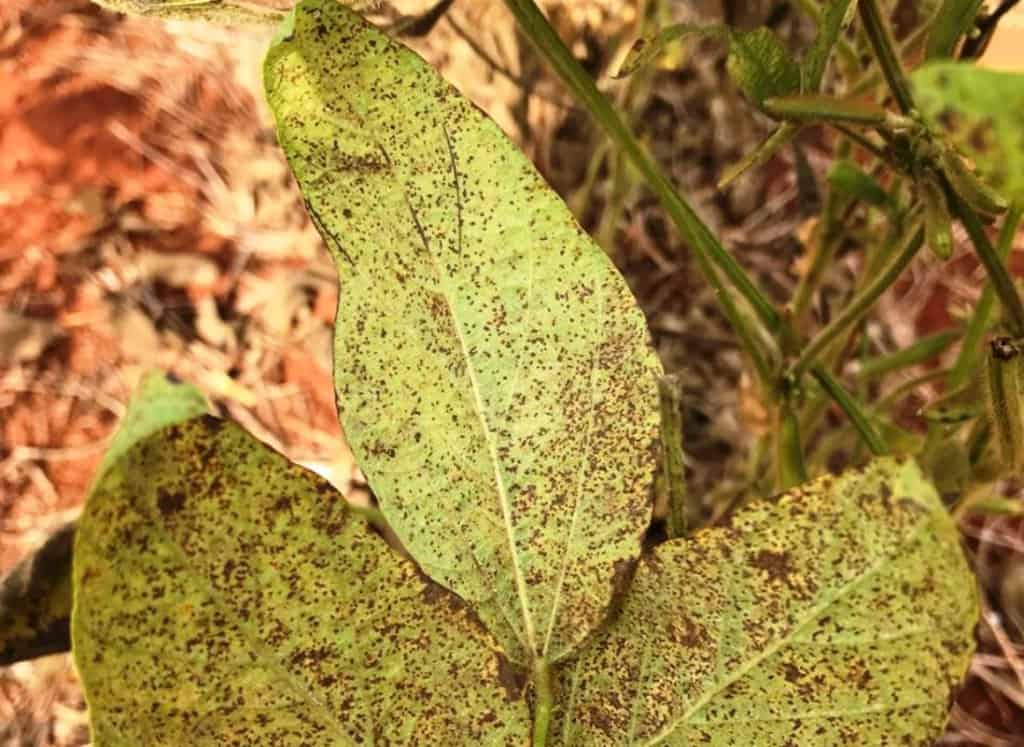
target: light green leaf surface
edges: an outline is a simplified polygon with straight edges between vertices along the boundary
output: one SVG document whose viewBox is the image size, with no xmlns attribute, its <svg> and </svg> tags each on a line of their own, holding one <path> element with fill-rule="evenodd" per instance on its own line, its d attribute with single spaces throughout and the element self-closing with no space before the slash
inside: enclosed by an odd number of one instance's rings
<svg viewBox="0 0 1024 747">
<path fill-rule="evenodd" d="M 97 473 L 97 479 L 130 448 L 140 440 L 166 426 L 208 413 L 209 409 L 203 394 L 191 384 L 171 380 L 162 371 L 151 371 L 143 376 L 134 393 L 126 411 L 107 449 Z"/>
<path fill-rule="evenodd" d="M 972 64 L 944 61 L 930 63 L 914 71 L 911 76 L 917 106 L 928 121 L 939 130 L 948 133 L 958 148 L 971 159 L 980 175 L 1003 196 L 1011 200 L 1024 199 L 1024 141 L 1020 138 L 1024 127 L 1024 75 L 979 68 Z"/>
<path fill-rule="evenodd" d="M 304 1 L 284 25 L 265 65 L 265 81 L 280 140 L 314 219 L 338 265 L 340 290 L 335 343 L 335 385 L 345 433 L 393 529 L 429 575 L 469 601 L 515 660 L 556 659 L 570 652 L 603 618 L 617 579 L 639 551 L 639 539 L 648 522 L 658 424 L 656 383 L 661 368 L 649 345 L 645 322 L 621 276 L 525 158 L 490 121 L 415 55 L 331 0 Z"/>
<path fill-rule="evenodd" d="M 942 733 L 953 689 L 963 676 L 973 645 L 972 629 L 978 613 L 974 580 L 963 557 L 954 523 L 914 463 L 883 459 L 862 470 L 821 478 L 788 493 L 776 502 L 752 504 L 724 527 L 700 531 L 693 539 L 667 542 L 642 561 L 620 617 L 566 669 L 561 680 L 564 706 L 557 745 L 678 745 L 710 747 L 875 747 L 879 745 L 929 745 Z"/>
<path fill-rule="evenodd" d="M 206 416 L 160 430 L 124 453 L 96 486 L 80 521 L 75 552 L 75 608 L 72 631 L 76 665 L 86 691 L 96 747 L 149 746 L 444 744 L 525 745 L 529 732 L 529 716 L 519 679 L 487 633 L 459 599 L 421 576 L 415 566 L 392 551 L 323 479 L 291 463 L 232 424 Z"/>
</svg>

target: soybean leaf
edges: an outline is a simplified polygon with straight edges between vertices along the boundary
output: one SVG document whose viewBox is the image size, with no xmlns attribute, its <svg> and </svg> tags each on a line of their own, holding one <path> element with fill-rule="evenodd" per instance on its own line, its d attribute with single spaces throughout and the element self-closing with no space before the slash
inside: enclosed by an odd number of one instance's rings
<svg viewBox="0 0 1024 747">
<path fill-rule="evenodd" d="M 0 583 L 0 665 L 23 659 L 68 650 L 68 628 L 72 605 L 71 574 L 71 550 L 75 527 L 71 523 L 53 534 L 39 550 L 22 560 Z M 111 442 L 98 471 L 100 476 L 133 444 L 164 426 L 206 413 L 207 406 L 201 393 L 191 386 L 172 382 L 159 372 L 152 372 L 143 377 Z"/>
<path fill-rule="evenodd" d="M 839 193 L 877 207 L 891 207 L 893 202 L 892 198 L 882 185 L 874 177 L 863 170 L 858 164 L 848 159 L 840 159 L 835 162 L 829 170 L 827 177 L 830 187 Z"/>
<path fill-rule="evenodd" d="M 947 132 L 960 150 L 972 160 L 980 175 L 1003 196 L 1012 200 L 1024 199 L 1024 147 L 1020 135 L 1024 121 L 1024 75 L 983 69 L 968 63 L 942 61 L 928 64 L 914 71 L 911 76 L 915 92 L 915 100 L 923 116 L 936 128 Z"/>
<path fill-rule="evenodd" d="M 73 647 L 91 713 L 93 744 L 99 747 L 152 744 L 214 746 L 229 744 L 274 745 L 454 744 L 523 745 L 529 732 L 529 716 L 518 677 L 491 638 L 459 599 L 421 576 L 415 566 L 392 551 L 323 479 L 289 462 L 233 424 L 206 416 L 165 428 L 128 449 L 97 483 L 80 521 L 75 549 Z"/>
<path fill-rule="evenodd" d="M 561 745 L 684 745 L 782 747 L 789 745 L 832 745 L 929 744 L 942 733 L 951 693 L 965 671 L 973 645 L 972 629 L 977 616 L 977 593 L 950 517 L 914 462 L 881 459 L 862 470 L 821 478 L 785 494 L 775 503 L 758 503 L 740 512 L 729 524 L 661 545 L 641 563 L 619 618 L 584 651 L 562 677 L 564 709 L 559 729 Z"/>
<path fill-rule="evenodd" d="M 927 59 L 948 58 L 953 55 L 958 40 L 972 28 L 975 19 L 982 5 L 982 0 L 944 0 L 929 28 L 925 55 Z"/>
<path fill-rule="evenodd" d="M 570 652 L 602 620 L 617 578 L 639 551 L 639 539 L 648 522 L 658 424 L 657 387 L 660 366 L 649 345 L 645 322 L 622 278 L 528 161 L 492 123 L 418 57 L 331 0 L 307 0 L 286 21 L 265 62 L 265 82 L 279 137 L 317 227 L 335 258 L 340 278 L 333 373 L 344 430 L 392 528 L 429 575 L 470 602 L 515 660 L 556 659 Z"/>
<path fill-rule="evenodd" d="M 799 67 L 775 32 L 765 26 L 748 31 L 733 31 L 730 35 L 730 45 L 727 66 L 730 76 L 744 94 L 759 106 L 767 98 L 797 93 L 801 87 L 801 73 Z"/>
<path fill-rule="evenodd" d="M 856 3 L 851 0 L 829 0 L 823 10 L 820 20 L 817 34 L 811 46 L 801 60 L 802 92 L 811 93 L 819 91 L 832 50 L 842 34 L 849 25 L 856 12 Z"/>
</svg>

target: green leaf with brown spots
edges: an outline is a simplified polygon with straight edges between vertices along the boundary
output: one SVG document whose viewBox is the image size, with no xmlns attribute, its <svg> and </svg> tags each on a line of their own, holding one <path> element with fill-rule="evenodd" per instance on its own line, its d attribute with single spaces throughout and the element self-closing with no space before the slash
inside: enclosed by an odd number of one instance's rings
<svg viewBox="0 0 1024 747">
<path fill-rule="evenodd" d="M 71 626 L 75 658 L 89 705 L 95 747 L 150 745 L 336 745 L 399 744 L 523 746 L 529 737 L 529 715 L 521 682 L 493 639 L 458 598 L 423 577 L 414 565 L 390 549 L 324 480 L 285 459 L 231 423 L 205 416 L 161 430 L 126 451 L 96 485 L 80 521 L 75 549 L 75 609 Z"/>
<path fill-rule="evenodd" d="M 37 552 L 23 559 L 0 583 L 0 666 L 24 659 L 67 650 L 69 621 L 72 605 L 71 571 L 74 524 L 68 524 L 52 535 Z M 97 472 L 98 478 L 133 444 L 162 427 L 206 413 L 208 409 L 203 395 L 193 386 L 171 382 L 162 372 L 154 371 L 144 376 L 132 398 Z"/>
<path fill-rule="evenodd" d="M 279 137 L 317 226 L 335 258 L 340 276 L 334 375 L 342 425 L 392 528 L 429 575 L 471 603 L 514 660 L 558 659 L 573 650 L 603 619 L 617 580 L 640 549 L 640 538 L 648 522 L 658 422 L 657 380 L 661 368 L 650 346 L 645 321 L 622 278 L 528 161 L 486 117 L 415 55 L 331 0 L 302 2 L 280 31 L 265 63 L 265 82 Z"/>
<path fill-rule="evenodd" d="M 914 71 L 911 76 L 916 104 L 927 121 L 940 131 L 946 132 L 959 150 L 970 158 L 982 178 L 1002 196 L 1013 201 L 1024 199 L 1024 75 L 983 69 L 969 63 L 943 61 L 930 63 Z"/>
<path fill-rule="evenodd" d="M 942 733 L 951 696 L 967 667 L 978 610 L 975 582 L 963 556 L 953 521 L 914 463 L 882 459 L 864 469 L 818 479 L 771 502 L 756 503 L 738 513 L 729 524 L 661 545 L 642 561 L 619 618 L 566 668 L 561 679 L 563 710 L 555 745 L 646 745 L 726 747 L 929 745 Z"/>
</svg>

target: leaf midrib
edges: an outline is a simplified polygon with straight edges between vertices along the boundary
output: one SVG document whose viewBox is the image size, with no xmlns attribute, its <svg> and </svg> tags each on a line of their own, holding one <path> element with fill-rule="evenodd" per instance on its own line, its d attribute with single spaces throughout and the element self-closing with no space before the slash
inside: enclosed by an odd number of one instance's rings
<svg viewBox="0 0 1024 747">
<path fill-rule="evenodd" d="M 525 578 L 520 563 L 511 514 L 511 503 L 503 475 L 495 437 L 487 419 L 482 393 L 461 322 L 438 262 L 407 191 L 403 185 L 404 195 L 413 223 L 437 280 L 437 285 L 447 307 L 469 380 L 473 401 L 472 409 L 477 418 L 486 443 L 511 561 L 527 646 L 531 655 L 537 655 L 536 636 Z M 453 170 L 457 168 L 454 162 L 454 148 L 449 150 Z M 460 230 L 458 252 L 461 258 L 463 248 L 461 244 L 462 235 Z M 456 200 L 461 205 L 461 194 L 457 192 Z M 447 129 L 441 124 L 441 128 L 448 139 Z"/>
</svg>

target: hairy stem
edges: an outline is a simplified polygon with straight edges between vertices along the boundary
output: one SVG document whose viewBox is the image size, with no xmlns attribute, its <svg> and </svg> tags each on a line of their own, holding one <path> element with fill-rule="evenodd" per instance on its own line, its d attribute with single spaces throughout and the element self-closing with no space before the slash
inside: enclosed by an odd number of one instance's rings
<svg viewBox="0 0 1024 747">
<path fill-rule="evenodd" d="M 668 539 L 672 539 L 684 536 L 695 522 L 691 521 L 691 509 L 685 477 L 685 464 L 683 446 L 683 426 L 681 392 L 681 383 L 677 376 L 669 375 L 659 379 L 659 393 L 661 416 L 661 429 L 663 472 L 669 501 L 667 523 Z"/>
<path fill-rule="evenodd" d="M 532 747 L 546 747 L 553 706 L 553 695 L 551 685 L 551 674 L 549 662 L 542 658 L 537 660 L 534 665 L 533 680 L 535 696 L 534 711 L 534 723 Z"/>
<path fill-rule="evenodd" d="M 991 286 L 1002 304 L 1008 329 L 1013 337 L 1024 337 L 1024 305 L 1004 263 L 989 240 L 982 224 L 975 210 L 963 200 L 948 183 L 944 184 L 947 200 L 952 211 L 961 222 L 974 246 L 976 254 L 987 272 Z"/>
<path fill-rule="evenodd" d="M 876 57 L 900 110 L 906 115 L 913 109 L 913 103 L 908 82 L 903 72 L 892 36 L 887 25 L 883 19 L 877 0 L 858 0 L 858 10 L 867 36 L 875 52 Z"/>
<path fill-rule="evenodd" d="M 961 348 L 948 379 L 948 390 L 954 391 L 965 385 L 981 359 L 982 351 L 981 346 L 984 335 L 991 321 L 993 307 L 996 300 L 992 285 L 988 283 L 983 291 L 974 312 L 969 321 Z M 1015 201 L 1005 215 L 996 247 L 997 255 L 1001 263 L 1006 261 L 1024 213 L 1024 202 Z"/>
<path fill-rule="evenodd" d="M 862 439 L 874 456 L 883 456 L 889 453 L 888 446 L 872 425 L 860 404 L 844 390 L 837 380 L 826 370 L 821 367 L 811 368 L 811 373 L 821 386 L 844 412 Z"/>
<path fill-rule="evenodd" d="M 784 398 L 778 409 L 778 426 L 776 462 L 777 469 L 776 490 L 785 491 L 807 481 L 808 477 L 803 457 L 798 418 L 789 401 Z"/>
<path fill-rule="evenodd" d="M 959 337 L 959 331 L 955 329 L 947 329 L 925 337 L 906 347 L 887 354 L 868 359 L 861 366 L 858 376 L 858 380 L 865 381 L 878 377 L 895 370 L 900 370 L 927 361 L 943 352 Z"/>
</svg>

